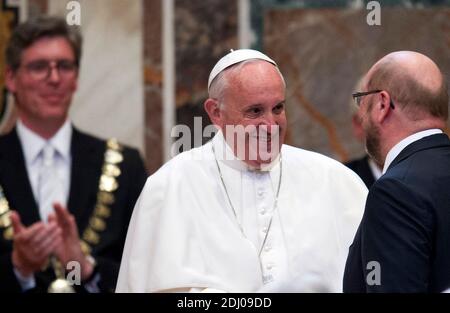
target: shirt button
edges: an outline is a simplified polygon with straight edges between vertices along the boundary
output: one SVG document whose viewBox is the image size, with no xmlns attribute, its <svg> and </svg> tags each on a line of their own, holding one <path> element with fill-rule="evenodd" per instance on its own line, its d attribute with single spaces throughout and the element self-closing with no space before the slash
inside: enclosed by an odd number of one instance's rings
<svg viewBox="0 0 450 313">
<path fill-rule="evenodd" d="M 267 212 L 265 208 L 261 208 L 260 211 L 260 213 L 261 215 L 265 215 Z"/>
<path fill-rule="evenodd" d="M 266 268 L 267 270 L 271 270 L 274 266 L 273 264 L 268 264 L 267 266 L 266 264 Z"/>
<path fill-rule="evenodd" d="M 263 227 L 262 230 L 263 233 L 267 233 L 268 229 L 267 227 Z"/>
<path fill-rule="evenodd" d="M 264 195 L 264 190 L 263 189 L 259 189 L 257 192 L 258 196 L 260 196 L 260 197 Z"/>
<path fill-rule="evenodd" d="M 272 247 L 271 249 L 271 246 L 267 245 L 264 247 L 264 251 L 267 252 L 271 251 Z"/>
</svg>

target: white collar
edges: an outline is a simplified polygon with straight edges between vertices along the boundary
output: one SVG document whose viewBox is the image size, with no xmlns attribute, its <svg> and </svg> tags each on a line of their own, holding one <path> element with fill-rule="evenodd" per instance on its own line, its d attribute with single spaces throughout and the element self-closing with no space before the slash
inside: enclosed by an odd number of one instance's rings
<svg viewBox="0 0 450 313">
<path fill-rule="evenodd" d="M 279 164 L 280 160 L 281 152 L 277 155 L 276 159 L 269 163 L 261 165 L 261 168 L 256 168 L 249 165 L 242 160 L 236 157 L 234 153 L 231 148 L 226 141 L 220 128 L 212 140 L 212 144 L 214 145 L 215 155 L 216 158 L 228 166 L 240 171 L 246 171 L 267 172 L 272 170 L 275 166 Z"/>
<path fill-rule="evenodd" d="M 411 135 L 405 138 L 399 142 L 392 148 L 391 148 L 386 157 L 383 169 L 383 174 L 386 172 L 390 165 L 393 161 L 400 153 L 402 150 L 412 143 L 425 137 L 436 134 L 442 133 L 442 130 L 438 129 L 429 129 L 427 130 L 421 131 Z"/>
<path fill-rule="evenodd" d="M 26 163 L 30 165 L 34 162 L 39 154 L 47 143 L 50 143 L 61 156 L 66 160 L 68 160 L 70 156 L 70 148 L 72 133 L 72 129 L 71 124 L 68 119 L 56 133 L 55 135 L 48 140 L 46 140 L 34 132 L 24 125 L 20 118 L 17 122 L 17 133 L 22 145 Z"/>
<path fill-rule="evenodd" d="M 375 179 L 376 180 L 380 178 L 382 174 L 382 170 L 379 167 L 373 160 L 369 155 L 368 160 L 368 164 L 371 171 Z"/>
</svg>

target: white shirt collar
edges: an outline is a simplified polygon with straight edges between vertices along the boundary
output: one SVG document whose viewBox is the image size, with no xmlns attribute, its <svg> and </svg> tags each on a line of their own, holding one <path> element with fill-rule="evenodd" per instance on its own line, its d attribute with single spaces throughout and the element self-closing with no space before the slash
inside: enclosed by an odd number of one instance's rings
<svg viewBox="0 0 450 313">
<path fill-rule="evenodd" d="M 242 160 L 236 157 L 234 153 L 231 148 L 226 141 L 220 128 L 212 140 L 212 144 L 214 145 L 215 153 L 215 157 L 222 162 L 231 167 L 237 170 L 242 171 L 250 170 L 251 171 L 271 171 L 275 166 L 279 164 L 281 153 L 278 154 L 275 160 L 267 164 L 263 164 L 260 169 L 255 168 L 249 165 Z"/>
<path fill-rule="evenodd" d="M 382 171 L 378 165 L 374 162 L 372 158 L 368 157 L 368 164 L 371 171 L 375 179 L 376 180 L 380 178 L 382 174 Z"/>
<path fill-rule="evenodd" d="M 41 151 L 46 144 L 49 143 L 53 146 L 60 156 L 67 160 L 70 158 L 70 147 L 71 143 L 72 131 L 71 123 L 67 120 L 54 136 L 48 140 L 46 140 L 38 135 L 34 132 L 25 126 L 20 119 L 17 122 L 17 130 L 18 136 L 21 142 L 24 153 L 26 163 L 30 165 L 34 162 Z"/>
<path fill-rule="evenodd" d="M 399 142 L 393 147 L 391 149 L 388 153 L 386 157 L 383 169 L 383 174 L 386 172 L 390 165 L 393 161 L 400 153 L 402 150 L 412 143 L 425 137 L 436 134 L 442 133 L 442 130 L 438 129 L 430 129 L 422 131 L 421 131 L 411 135 L 405 138 Z"/>
</svg>

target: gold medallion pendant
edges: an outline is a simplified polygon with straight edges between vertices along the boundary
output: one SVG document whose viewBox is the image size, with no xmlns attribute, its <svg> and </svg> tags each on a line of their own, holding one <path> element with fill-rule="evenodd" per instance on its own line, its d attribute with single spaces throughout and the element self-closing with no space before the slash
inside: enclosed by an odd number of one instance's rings
<svg viewBox="0 0 450 313">
<path fill-rule="evenodd" d="M 75 289 L 71 286 L 67 280 L 62 278 L 58 278 L 51 283 L 48 289 L 48 293 L 75 293 Z"/>
<path fill-rule="evenodd" d="M 55 256 L 50 257 L 50 263 L 54 271 L 56 278 L 49 286 L 47 292 L 50 293 L 76 293 L 76 292 L 73 286 L 66 280 L 65 275 L 65 271 L 63 266 Z"/>
</svg>

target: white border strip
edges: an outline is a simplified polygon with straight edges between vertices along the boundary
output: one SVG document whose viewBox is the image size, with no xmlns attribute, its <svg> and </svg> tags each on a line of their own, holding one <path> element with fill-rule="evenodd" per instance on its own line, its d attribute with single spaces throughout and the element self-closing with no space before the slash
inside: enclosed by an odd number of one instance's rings
<svg viewBox="0 0 450 313">
<path fill-rule="evenodd" d="M 27 20 L 28 16 L 29 7 L 28 0 L 20 0 L 19 17 L 20 22 L 24 22 Z"/>
<path fill-rule="evenodd" d="M 250 0 L 238 0 L 238 40 L 240 49 L 244 49 L 250 48 L 251 44 L 251 28 L 250 21 L 251 17 L 250 12 Z"/>
<path fill-rule="evenodd" d="M 175 44 L 174 21 L 174 0 L 161 0 L 162 4 L 163 17 L 162 26 L 162 43 L 163 83 L 163 129 L 163 142 L 164 160 L 167 161 L 170 159 L 172 142 L 171 131 L 175 124 L 175 114 L 176 110 L 175 105 L 175 77 Z"/>
</svg>

